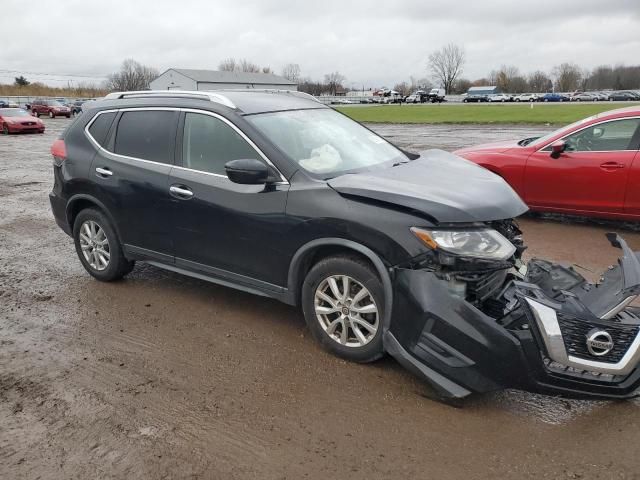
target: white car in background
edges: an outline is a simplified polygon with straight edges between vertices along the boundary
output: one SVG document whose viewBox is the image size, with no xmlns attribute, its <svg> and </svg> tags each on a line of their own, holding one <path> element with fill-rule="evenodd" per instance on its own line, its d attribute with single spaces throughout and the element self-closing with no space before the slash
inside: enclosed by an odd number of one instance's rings
<svg viewBox="0 0 640 480">
<path fill-rule="evenodd" d="M 502 93 L 498 94 L 493 94 L 489 95 L 488 100 L 489 98 L 489 102 L 509 102 L 513 99 L 510 95 Z"/>
<path fill-rule="evenodd" d="M 537 94 L 533 93 L 524 93 L 514 97 L 514 101 L 517 102 L 522 102 L 526 101 L 533 102 L 539 101 L 540 97 Z"/>
</svg>

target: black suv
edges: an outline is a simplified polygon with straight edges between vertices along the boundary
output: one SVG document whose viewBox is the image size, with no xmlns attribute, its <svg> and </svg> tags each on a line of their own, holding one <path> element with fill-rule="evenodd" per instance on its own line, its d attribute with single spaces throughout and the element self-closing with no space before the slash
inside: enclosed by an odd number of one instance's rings
<svg viewBox="0 0 640 480">
<path fill-rule="evenodd" d="M 573 269 L 539 259 L 523 264 L 521 257 L 525 247 L 514 219 L 528 209 L 503 179 L 470 162 L 436 149 L 416 154 L 401 150 L 360 124 L 298 92 L 245 90 L 212 92 L 133 92 L 112 94 L 90 106 L 52 146 L 55 184 L 49 198 L 57 224 L 74 239 L 79 259 L 90 274 L 101 281 L 118 280 L 132 270 L 136 261 L 299 305 L 315 338 L 333 353 L 358 362 L 372 362 L 386 352 L 431 384 L 442 397 L 457 397 L 509 387 L 593 397 L 630 397 L 640 384 L 640 311 L 628 305 L 640 292 L 640 261 L 619 236 L 610 234 L 611 244 L 624 252 L 619 265 L 607 271 L 597 285 L 590 284 Z"/>
</svg>

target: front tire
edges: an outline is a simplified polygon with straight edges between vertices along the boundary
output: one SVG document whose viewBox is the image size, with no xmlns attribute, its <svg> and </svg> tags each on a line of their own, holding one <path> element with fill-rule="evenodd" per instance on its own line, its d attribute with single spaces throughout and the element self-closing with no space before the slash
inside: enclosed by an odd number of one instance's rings
<svg viewBox="0 0 640 480">
<path fill-rule="evenodd" d="M 49 111 L 48 115 L 50 117 L 48 118 L 54 119 L 55 117 L 55 113 L 54 115 L 53 111 Z"/>
<path fill-rule="evenodd" d="M 9 135 L 9 133 L 10 133 L 7 125 L 5 124 L 3 124 L 2 129 L 3 134 L 5 135 Z"/>
<path fill-rule="evenodd" d="M 73 235 L 76 251 L 81 262 L 87 272 L 98 280 L 108 282 L 118 280 L 131 271 L 134 266 L 134 262 L 128 261 L 124 256 L 120 242 L 110 221 L 101 211 L 93 209 L 85 209 L 78 214 L 74 222 Z"/>
<path fill-rule="evenodd" d="M 337 256 L 324 259 L 311 268 L 302 286 L 302 305 L 306 323 L 314 338 L 326 349 L 340 357 L 360 363 L 371 362 L 383 356 L 382 333 L 382 325 L 384 310 L 384 296 L 382 284 L 374 270 L 366 261 L 354 256 Z"/>
</svg>

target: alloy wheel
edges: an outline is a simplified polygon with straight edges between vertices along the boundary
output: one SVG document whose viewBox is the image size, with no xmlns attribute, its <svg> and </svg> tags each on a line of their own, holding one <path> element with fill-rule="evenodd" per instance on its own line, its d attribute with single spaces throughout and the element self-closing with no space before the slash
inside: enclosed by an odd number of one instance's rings
<svg viewBox="0 0 640 480">
<path fill-rule="evenodd" d="M 81 225 L 79 235 L 79 240 L 83 256 L 89 265 L 95 270 L 102 271 L 108 267 L 110 260 L 110 248 L 108 240 L 104 231 L 96 221 L 88 220 Z"/>
<path fill-rule="evenodd" d="M 317 319 L 325 333 L 334 341 L 346 347 L 361 347 L 366 345 L 374 338 L 379 327 L 379 313 L 374 298 L 366 287 L 356 280 L 346 275 L 333 275 L 323 280 L 316 289 L 314 300 L 314 306 Z"/>
</svg>

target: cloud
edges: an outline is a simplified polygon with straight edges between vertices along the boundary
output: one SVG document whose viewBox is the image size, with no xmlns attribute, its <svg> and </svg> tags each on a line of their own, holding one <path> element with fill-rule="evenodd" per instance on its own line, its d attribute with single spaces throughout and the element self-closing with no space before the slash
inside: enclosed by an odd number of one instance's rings
<svg viewBox="0 0 640 480">
<path fill-rule="evenodd" d="M 162 0 L 113 1 L 107 2 L 72 0 L 32 4 L 19 0 L 3 0 L 3 34 L 14 41 L 4 42 L 0 54 L 0 69 L 52 73 L 56 79 L 62 74 L 103 75 L 116 70 L 124 58 L 132 58 L 161 70 L 171 67 L 215 69 L 221 59 L 229 57 L 246 58 L 279 71 L 285 63 L 300 63 L 304 77 L 320 78 L 326 73 L 337 70 L 346 75 L 348 85 L 370 87 L 393 84 L 413 76 L 426 77 L 428 53 L 451 41 L 463 46 L 468 54 L 463 76 L 474 79 L 485 75 L 502 64 L 516 65 L 524 73 L 539 69 L 549 71 L 554 65 L 568 60 L 590 69 L 600 64 L 634 63 L 640 48 L 640 3 L 634 0 L 609 0 L 604 4 L 599 0 L 539 0 L 533 2 L 505 0 L 459 1 L 452 5 L 442 1 L 406 0 L 390 2 L 327 0 L 318 3 L 283 0 L 230 2 L 199 0 L 166 1 Z M 13 75 L 0 72 L 0 82 Z"/>
</svg>

